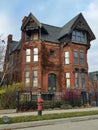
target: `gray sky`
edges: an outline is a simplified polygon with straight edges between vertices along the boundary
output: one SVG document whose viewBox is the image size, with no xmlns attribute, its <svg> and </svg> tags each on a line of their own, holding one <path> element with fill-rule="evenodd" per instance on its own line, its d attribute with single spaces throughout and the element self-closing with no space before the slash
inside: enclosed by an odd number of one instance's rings
<svg viewBox="0 0 98 130">
<path fill-rule="evenodd" d="M 98 46 L 98 5 L 98 0 L 0 0 L 0 35 L 3 34 L 2 38 L 6 40 L 8 35 L 10 34 L 14 34 L 13 35 L 14 40 L 20 40 L 21 34 L 20 27 L 21 29 L 21 20 L 22 20 L 24 16 L 28 16 L 28 15 L 31 11 L 34 16 L 42 23 L 44 23 L 57 26 L 62 26 L 65 24 L 75 16 L 81 12 L 84 16 L 89 25 L 96 37 L 96 41 L 95 39 L 92 43 L 91 41 L 91 47 L 89 51 L 88 52 L 88 57 L 89 71 L 98 71 L 98 58 L 97 60 L 98 54 L 98 50 L 97 52 Z"/>
</svg>

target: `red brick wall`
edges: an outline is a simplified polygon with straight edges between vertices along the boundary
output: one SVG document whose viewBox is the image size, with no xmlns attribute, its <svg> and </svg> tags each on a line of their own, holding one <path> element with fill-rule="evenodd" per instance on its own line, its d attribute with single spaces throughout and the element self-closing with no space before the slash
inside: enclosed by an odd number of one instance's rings
<svg viewBox="0 0 98 130">
<path fill-rule="evenodd" d="M 48 74 L 52 73 L 56 74 L 57 81 L 56 82 L 56 91 L 64 91 L 66 89 L 65 78 L 65 74 L 66 72 L 70 72 L 71 76 L 71 88 L 74 89 L 75 89 L 75 81 L 74 72 L 74 68 L 84 69 L 88 71 L 87 57 L 87 53 L 86 46 L 77 44 L 71 44 L 67 46 L 62 47 L 58 44 L 46 42 L 36 41 L 29 41 L 31 42 L 26 42 L 22 44 L 22 52 L 21 50 L 22 58 L 22 79 L 24 82 L 24 74 L 25 70 L 30 70 L 31 74 L 30 79 L 31 77 L 31 83 L 30 85 L 32 89 L 32 70 L 36 69 L 37 71 L 38 69 L 38 87 L 41 87 L 41 89 L 43 92 L 47 92 L 48 90 Z M 25 59 L 25 49 L 27 48 L 31 48 L 31 54 L 34 47 L 38 47 L 39 51 L 39 61 L 36 63 L 32 62 L 32 56 L 34 55 L 31 55 L 31 63 L 26 64 Z M 73 54 L 74 49 L 77 49 L 80 53 L 80 50 L 83 50 L 85 54 L 85 60 L 84 58 L 85 64 L 82 66 L 78 65 L 74 65 L 74 58 Z M 65 65 L 64 62 L 64 51 L 65 51 L 68 50 L 70 51 L 70 63 L 69 65 Z M 50 56 L 50 49 L 54 50 L 54 57 Z M 86 87 L 88 87 L 88 72 L 86 75 Z M 36 91 L 38 90 L 33 90 Z"/>
</svg>

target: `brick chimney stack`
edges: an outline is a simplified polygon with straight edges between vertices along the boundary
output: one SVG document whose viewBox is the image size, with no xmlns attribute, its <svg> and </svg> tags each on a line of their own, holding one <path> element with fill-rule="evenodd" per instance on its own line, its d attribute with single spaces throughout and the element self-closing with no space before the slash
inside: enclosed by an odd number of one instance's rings
<svg viewBox="0 0 98 130">
<path fill-rule="evenodd" d="M 27 18 L 27 16 L 25 16 L 22 21 L 22 24 L 24 24 Z"/>
<path fill-rule="evenodd" d="M 8 37 L 8 43 L 10 43 L 13 39 L 13 35 L 11 34 L 9 34 Z"/>
</svg>

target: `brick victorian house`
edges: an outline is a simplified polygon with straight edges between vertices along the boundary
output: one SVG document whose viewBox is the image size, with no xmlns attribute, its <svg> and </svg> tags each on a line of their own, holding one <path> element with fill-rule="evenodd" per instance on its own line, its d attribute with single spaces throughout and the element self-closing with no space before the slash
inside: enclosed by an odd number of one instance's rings
<svg viewBox="0 0 98 130">
<path fill-rule="evenodd" d="M 79 14 L 62 27 L 58 27 L 45 24 L 41 23 L 30 13 L 28 17 L 24 17 L 21 28 L 21 40 L 18 42 L 13 40 L 11 35 L 8 36 L 8 41 L 5 59 L 4 70 L 7 72 L 5 76 L 5 83 L 19 82 L 23 81 L 25 84 L 25 88 L 35 93 L 36 93 L 39 88 L 42 93 L 56 92 L 62 92 L 66 90 L 66 89 L 70 89 L 79 90 L 80 92 L 89 90 L 88 89 L 88 69 L 87 56 L 87 52 L 90 47 L 90 42 L 95 39 L 95 37 L 93 33 L 82 14 L 81 13 Z"/>
</svg>

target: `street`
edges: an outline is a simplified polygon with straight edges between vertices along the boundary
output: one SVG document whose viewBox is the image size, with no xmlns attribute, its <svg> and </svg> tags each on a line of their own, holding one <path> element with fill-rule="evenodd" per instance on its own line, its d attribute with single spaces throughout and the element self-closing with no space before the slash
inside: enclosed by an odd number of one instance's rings
<svg viewBox="0 0 98 130">
<path fill-rule="evenodd" d="M 36 130 L 61 130 L 59 129 L 63 130 L 67 129 L 65 130 L 98 130 L 98 119 L 94 120 L 92 120 L 82 121 L 76 122 L 78 121 L 74 122 L 64 122 L 66 123 L 62 122 L 60 124 L 56 124 L 44 126 L 34 127 L 29 128 L 15 129 L 18 130 L 33 130 L 31 129 Z"/>
</svg>

